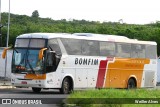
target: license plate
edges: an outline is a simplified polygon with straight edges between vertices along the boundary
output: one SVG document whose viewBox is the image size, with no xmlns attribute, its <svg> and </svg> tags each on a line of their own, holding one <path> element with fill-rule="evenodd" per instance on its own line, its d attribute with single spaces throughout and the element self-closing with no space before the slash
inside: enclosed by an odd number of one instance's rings
<svg viewBox="0 0 160 107">
<path fill-rule="evenodd" d="M 27 82 L 26 81 L 22 81 L 21 84 L 27 84 Z"/>
</svg>

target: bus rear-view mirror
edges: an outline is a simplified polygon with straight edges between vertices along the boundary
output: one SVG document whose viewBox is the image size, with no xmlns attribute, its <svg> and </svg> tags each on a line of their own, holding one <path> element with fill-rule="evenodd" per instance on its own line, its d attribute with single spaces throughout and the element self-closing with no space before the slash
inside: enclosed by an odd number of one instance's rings
<svg viewBox="0 0 160 107">
<path fill-rule="evenodd" d="M 2 58 L 5 59 L 6 58 L 7 50 L 11 48 L 5 48 L 2 53 Z"/>
<path fill-rule="evenodd" d="M 44 51 L 48 49 L 46 48 L 42 48 L 39 52 L 39 60 L 42 60 Z"/>
</svg>

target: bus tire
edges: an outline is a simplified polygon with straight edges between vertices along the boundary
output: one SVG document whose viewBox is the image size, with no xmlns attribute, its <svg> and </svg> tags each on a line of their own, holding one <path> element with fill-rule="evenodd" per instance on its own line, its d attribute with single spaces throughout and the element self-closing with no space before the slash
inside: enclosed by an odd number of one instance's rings
<svg viewBox="0 0 160 107">
<path fill-rule="evenodd" d="M 69 94 L 71 92 L 72 88 L 71 87 L 71 83 L 69 78 L 65 78 L 62 83 L 62 86 L 60 90 L 60 93 L 65 94 Z"/>
<path fill-rule="evenodd" d="M 32 87 L 32 91 L 35 93 L 39 93 L 41 90 L 41 88 L 38 88 Z"/>
<path fill-rule="evenodd" d="M 136 84 L 136 80 L 134 78 L 130 78 L 128 81 L 127 89 L 128 88 L 129 89 L 133 89 L 137 87 Z"/>
</svg>

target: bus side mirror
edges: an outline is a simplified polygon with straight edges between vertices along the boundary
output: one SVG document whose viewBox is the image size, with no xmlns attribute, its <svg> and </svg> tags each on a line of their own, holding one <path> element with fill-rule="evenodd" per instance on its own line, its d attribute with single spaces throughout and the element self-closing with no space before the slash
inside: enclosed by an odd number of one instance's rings
<svg viewBox="0 0 160 107">
<path fill-rule="evenodd" d="M 7 50 L 11 48 L 5 48 L 2 53 L 2 58 L 5 59 L 6 58 Z"/>
<path fill-rule="evenodd" d="M 47 48 L 42 48 L 39 52 L 39 57 L 38 57 L 40 61 L 43 57 L 43 54 L 46 49 L 47 51 Z"/>
</svg>

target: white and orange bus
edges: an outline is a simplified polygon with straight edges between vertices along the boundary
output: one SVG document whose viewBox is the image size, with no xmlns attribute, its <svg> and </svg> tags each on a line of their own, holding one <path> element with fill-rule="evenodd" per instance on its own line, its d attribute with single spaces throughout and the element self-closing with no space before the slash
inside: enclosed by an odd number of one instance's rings
<svg viewBox="0 0 160 107">
<path fill-rule="evenodd" d="M 108 35 L 97 34 L 83 33 L 67 34 L 59 33 L 32 33 L 28 34 L 22 34 L 16 38 L 15 46 L 13 51 L 11 81 L 12 85 L 18 87 L 32 87 L 33 92 L 39 92 L 43 89 L 59 89 L 61 93 L 67 94 L 68 93 L 75 89 L 88 88 L 133 88 L 148 87 L 152 87 L 156 86 L 157 59 L 157 46 L 156 42 L 146 41 L 141 41 L 134 39 L 130 39 L 126 37 L 122 36 Z M 3 55 L 4 59 L 7 48 L 5 49 Z"/>
</svg>

